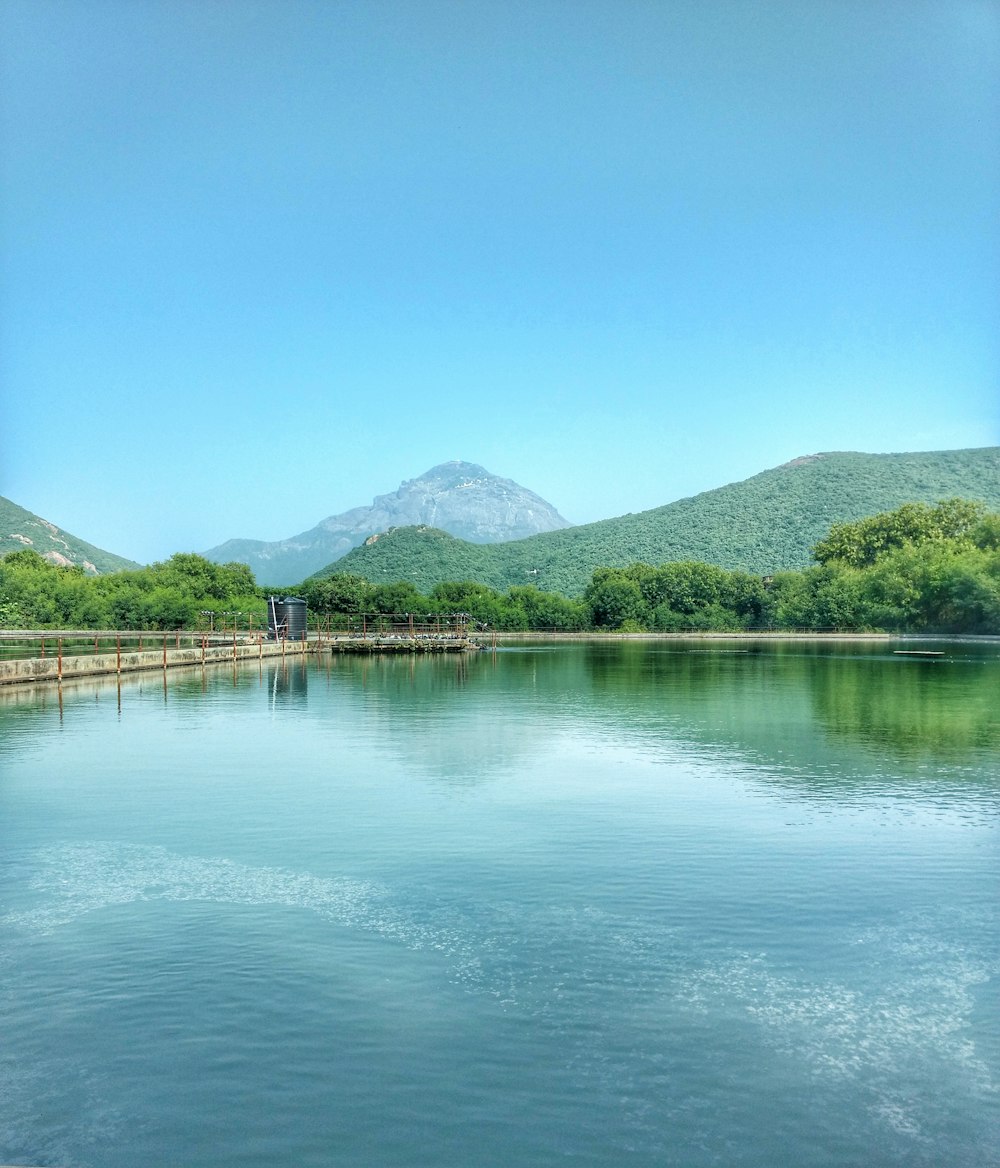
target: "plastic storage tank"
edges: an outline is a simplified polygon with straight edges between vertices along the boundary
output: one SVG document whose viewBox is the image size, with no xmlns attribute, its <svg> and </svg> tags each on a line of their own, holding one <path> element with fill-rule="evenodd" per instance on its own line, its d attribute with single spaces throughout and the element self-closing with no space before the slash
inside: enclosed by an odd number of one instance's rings
<svg viewBox="0 0 1000 1168">
<path fill-rule="evenodd" d="M 290 640 L 302 640 L 307 630 L 307 606 L 304 600 L 294 597 L 280 597 L 271 596 L 268 600 L 268 632 L 269 638 L 277 640 L 284 638 Z"/>
</svg>

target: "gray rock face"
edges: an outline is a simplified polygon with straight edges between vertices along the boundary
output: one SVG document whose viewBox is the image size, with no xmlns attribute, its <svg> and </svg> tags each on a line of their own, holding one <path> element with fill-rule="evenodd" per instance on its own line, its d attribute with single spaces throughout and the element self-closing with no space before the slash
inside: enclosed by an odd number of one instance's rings
<svg viewBox="0 0 1000 1168">
<path fill-rule="evenodd" d="M 509 479 L 498 477 L 476 464 L 456 461 L 438 465 L 417 478 L 403 482 L 395 492 L 375 497 L 372 504 L 326 518 L 310 530 L 281 541 L 231 540 L 202 554 L 218 563 L 236 561 L 248 564 L 261 584 L 280 586 L 295 584 L 341 557 L 370 536 L 396 526 L 428 525 L 474 543 L 503 542 L 568 527 L 569 523 L 548 502 Z"/>
</svg>

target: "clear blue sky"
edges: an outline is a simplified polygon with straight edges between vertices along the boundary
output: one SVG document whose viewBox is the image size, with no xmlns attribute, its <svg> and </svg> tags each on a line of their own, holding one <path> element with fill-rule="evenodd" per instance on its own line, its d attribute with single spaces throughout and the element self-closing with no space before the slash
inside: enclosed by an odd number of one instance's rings
<svg viewBox="0 0 1000 1168">
<path fill-rule="evenodd" d="M 986 0 L 455 0 L 2 0 L 0 168 L 1 494 L 103 548 L 146 562 L 236 537 L 285 538 L 451 458 L 471 459 L 538 492 L 576 523 L 653 507 L 819 450 L 902 451 L 997 445 L 1000 432 L 1000 4 Z"/>
</svg>

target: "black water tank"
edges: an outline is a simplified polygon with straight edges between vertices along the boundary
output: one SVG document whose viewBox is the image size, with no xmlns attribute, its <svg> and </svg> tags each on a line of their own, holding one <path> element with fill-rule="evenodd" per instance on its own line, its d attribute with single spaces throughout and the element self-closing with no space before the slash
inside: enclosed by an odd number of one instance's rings
<svg viewBox="0 0 1000 1168">
<path fill-rule="evenodd" d="M 307 627 L 307 606 L 304 600 L 293 597 L 280 597 L 270 596 L 268 600 L 268 629 L 270 638 L 275 639 L 301 640 L 306 633 Z"/>
</svg>

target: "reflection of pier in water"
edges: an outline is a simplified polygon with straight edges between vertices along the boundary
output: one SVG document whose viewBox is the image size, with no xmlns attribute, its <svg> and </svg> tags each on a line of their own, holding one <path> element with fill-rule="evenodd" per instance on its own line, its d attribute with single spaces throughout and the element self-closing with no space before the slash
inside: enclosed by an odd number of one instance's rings
<svg viewBox="0 0 1000 1168">
<path fill-rule="evenodd" d="M 285 705 L 291 704 L 304 705 L 308 697 L 308 672 L 306 659 L 301 657 L 267 666 L 266 685 L 272 712 L 278 704 Z"/>
</svg>

